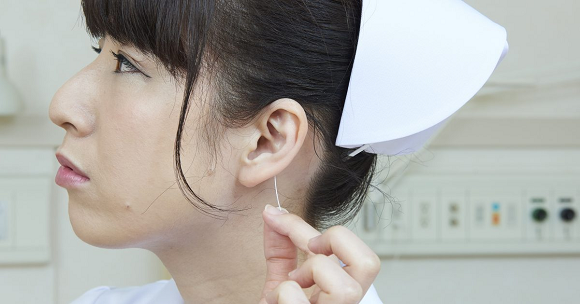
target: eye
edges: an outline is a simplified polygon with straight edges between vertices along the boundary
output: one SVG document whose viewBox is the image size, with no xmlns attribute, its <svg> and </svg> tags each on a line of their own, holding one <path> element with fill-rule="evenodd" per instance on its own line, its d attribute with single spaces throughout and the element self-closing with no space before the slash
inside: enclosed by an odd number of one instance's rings
<svg viewBox="0 0 580 304">
<path fill-rule="evenodd" d="M 111 52 L 116 59 L 117 63 L 115 71 L 117 73 L 139 73 L 142 72 L 138 69 L 129 61 L 127 59 L 124 55 L 120 54 L 117 54 L 112 51 Z"/>
<path fill-rule="evenodd" d="M 112 54 L 115 58 L 117 60 L 117 64 L 114 72 L 117 73 L 139 73 L 148 78 L 152 78 L 141 71 L 124 56 L 125 55 L 115 53 L 111 51 Z"/>
<path fill-rule="evenodd" d="M 118 54 L 111 51 L 111 53 L 115 58 L 117 62 L 114 73 L 139 73 L 148 78 L 152 78 L 151 77 L 147 75 L 140 70 L 130 61 L 122 54 Z M 99 47 L 92 46 L 92 49 L 98 54 L 102 53 L 100 52 L 103 50 Z"/>
</svg>

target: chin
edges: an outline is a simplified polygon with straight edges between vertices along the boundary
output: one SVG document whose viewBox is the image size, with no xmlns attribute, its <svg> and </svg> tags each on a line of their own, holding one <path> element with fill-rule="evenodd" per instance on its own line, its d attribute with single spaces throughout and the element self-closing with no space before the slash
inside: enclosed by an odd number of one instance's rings
<svg viewBox="0 0 580 304">
<path fill-rule="evenodd" d="M 131 248 L 130 244 L 134 242 L 123 237 L 123 234 L 119 233 L 119 229 L 109 221 L 103 221 L 96 215 L 92 215 L 91 211 L 84 209 L 82 205 L 77 203 L 73 200 L 69 198 L 69 206 L 68 210 L 69 214 L 69 219 L 73 230 L 76 236 L 84 242 L 95 247 L 110 249 L 118 249 Z"/>
</svg>

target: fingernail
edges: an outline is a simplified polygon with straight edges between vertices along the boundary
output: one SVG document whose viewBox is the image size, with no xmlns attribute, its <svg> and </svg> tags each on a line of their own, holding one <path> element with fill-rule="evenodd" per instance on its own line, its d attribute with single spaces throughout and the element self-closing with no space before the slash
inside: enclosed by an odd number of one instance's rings
<svg viewBox="0 0 580 304">
<path fill-rule="evenodd" d="M 298 270 L 296 269 L 288 273 L 288 275 L 289 277 L 293 275 L 291 274 L 293 274 Z"/>
<path fill-rule="evenodd" d="M 287 213 L 289 213 L 286 209 L 282 208 L 282 210 L 278 209 L 278 208 L 273 206 L 269 204 L 268 203 L 265 207 L 266 212 L 273 215 L 279 215 Z"/>
</svg>

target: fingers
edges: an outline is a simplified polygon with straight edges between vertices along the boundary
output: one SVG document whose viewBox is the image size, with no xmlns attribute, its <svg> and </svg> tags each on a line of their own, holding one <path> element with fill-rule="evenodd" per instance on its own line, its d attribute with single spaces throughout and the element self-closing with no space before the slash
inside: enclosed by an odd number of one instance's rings
<svg viewBox="0 0 580 304">
<path fill-rule="evenodd" d="M 322 235 L 310 241 L 308 245 L 309 249 L 314 253 L 327 255 L 334 254 L 347 265 L 343 269 L 362 286 L 364 292 L 366 292 L 378 274 L 380 270 L 381 263 L 379 258 L 362 240 L 346 227 L 342 226 L 333 226 L 325 231 Z"/>
<path fill-rule="evenodd" d="M 309 257 L 317 253 L 328 255 L 334 254 L 347 265 L 343 269 L 360 283 L 364 291 L 368 289 L 380 271 L 380 260 L 376 254 L 357 236 L 347 228 L 343 226 L 334 226 L 326 230 L 323 235 L 295 214 L 285 214 L 274 216 L 264 213 L 264 219 L 272 229 L 282 235 L 288 236 L 296 246 L 303 251 L 308 253 Z M 319 236 L 316 240 L 312 240 L 309 247 L 309 239 Z"/>
<path fill-rule="evenodd" d="M 339 265 L 329 257 L 322 254 L 316 254 L 307 260 L 295 271 L 289 275 L 289 279 L 297 282 L 303 288 L 307 288 L 315 284 L 320 288 L 320 292 L 317 297 L 317 302 L 322 303 L 357 303 L 363 298 L 363 291 L 361 285 L 352 277 Z"/>
<path fill-rule="evenodd" d="M 267 294 L 265 299 L 268 304 L 310 304 L 310 302 L 301 288 L 295 281 L 284 281 L 277 286 L 273 291 Z"/>
<path fill-rule="evenodd" d="M 263 214 L 264 221 L 276 232 L 281 235 L 289 237 L 292 243 L 310 256 L 313 254 L 308 247 L 308 241 L 312 238 L 322 234 L 315 229 L 298 216 L 294 214 L 271 215 L 265 210 Z M 274 206 L 269 207 L 277 210 Z"/>
<path fill-rule="evenodd" d="M 278 303 L 278 299 L 282 299 L 279 294 L 272 291 L 276 289 L 286 288 L 288 293 L 297 286 L 280 287 L 281 283 L 291 280 L 295 280 L 301 288 L 307 288 L 315 284 L 320 288 L 320 292 L 315 293 L 310 300 L 319 303 L 357 303 L 370 287 L 380 270 L 380 259 L 362 240 L 346 227 L 342 226 L 331 227 L 322 234 L 296 215 L 288 213 L 273 215 L 265 210 L 263 214 L 265 251 L 268 262 L 268 276 L 271 280 L 266 285 L 263 295 L 276 294 L 271 303 Z M 296 247 L 308 254 L 308 258 L 300 268 L 290 276 L 283 271 L 294 270 L 289 267 L 297 265 L 296 254 Z M 337 258 L 347 265 L 341 268 L 337 262 Z M 295 293 L 300 294 L 300 300 L 304 293 L 300 288 L 300 292 L 294 289 Z M 296 303 L 303 303 L 296 298 L 291 298 Z M 278 209 L 270 206 L 274 211 Z"/>
<path fill-rule="evenodd" d="M 317 254 L 310 258 L 298 269 L 289 276 L 290 280 L 282 282 L 273 290 L 266 295 L 265 299 L 268 304 L 321 303 L 359 303 L 363 296 L 362 286 L 351 277 L 331 258 L 321 254 Z M 309 301 L 302 289 L 314 285 L 315 283 L 319 289 L 312 296 Z"/>
<path fill-rule="evenodd" d="M 288 280 L 288 273 L 297 267 L 297 250 L 291 239 L 284 235 L 280 234 L 271 228 L 267 221 L 264 222 L 264 252 L 266 260 L 267 269 L 266 280 L 262 294 L 263 298 L 268 293 L 273 290 L 281 283 Z"/>
</svg>

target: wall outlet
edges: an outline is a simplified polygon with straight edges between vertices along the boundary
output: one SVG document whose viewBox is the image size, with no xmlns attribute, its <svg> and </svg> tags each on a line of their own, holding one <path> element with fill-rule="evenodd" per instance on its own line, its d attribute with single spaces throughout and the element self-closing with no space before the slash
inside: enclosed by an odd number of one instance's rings
<svg viewBox="0 0 580 304">
<path fill-rule="evenodd" d="M 463 241 L 467 240 L 468 232 L 467 226 L 468 224 L 467 217 L 469 205 L 467 203 L 468 198 L 465 189 L 462 188 L 446 187 L 441 189 L 441 205 L 439 209 L 439 216 L 441 224 L 441 241 Z"/>
<path fill-rule="evenodd" d="M 408 199 L 408 191 L 401 191 L 402 195 L 398 196 L 398 201 L 376 204 L 375 208 L 380 217 L 377 227 L 380 232 L 380 237 L 382 240 L 386 240 L 390 242 L 404 242 L 409 240 L 410 236 L 410 203 Z"/>
<path fill-rule="evenodd" d="M 560 188 L 554 191 L 552 199 L 551 206 L 554 224 L 554 240 L 564 240 L 568 241 L 573 239 L 580 235 L 577 230 L 579 226 L 578 223 L 578 203 L 577 201 L 579 197 L 577 190 L 573 188 Z"/>
<path fill-rule="evenodd" d="M 524 198 L 525 211 L 524 215 L 526 228 L 526 239 L 537 241 L 541 241 L 552 238 L 553 232 L 552 234 L 553 219 L 554 215 L 550 204 L 551 198 L 551 192 L 549 188 L 536 187 L 525 189 Z"/>
<path fill-rule="evenodd" d="M 471 240 L 514 240 L 521 239 L 522 234 L 521 223 L 521 192 L 516 189 L 502 188 L 496 188 L 472 187 L 469 192 L 469 201 L 473 207 L 470 218 L 472 223 L 469 230 Z"/>
<path fill-rule="evenodd" d="M 424 188 L 422 189 L 413 189 L 410 194 L 411 214 L 411 232 L 413 240 L 418 241 L 436 241 L 438 238 L 438 213 L 438 190 L 435 188 L 432 189 Z"/>
<path fill-rule="evenodd" d="M 368 244 L 380 255 L 429 256 L 433 255 L 544 254 L 580 254 L 580 149 L 547 150 L 497 149 L 440 149 L 432 151 L 438 156 L 423 166 L 416 166 L 406 171 L 406 176 L 388 187 L 394 197 L 404 201 L 400 206 L 401 213 L 396 213 L 399 209 L 386 205 L 383 218 L 390 218 L 390 226 L 377 225 L 375 231 L 379 238 Z"/>
</svg>

